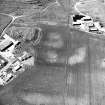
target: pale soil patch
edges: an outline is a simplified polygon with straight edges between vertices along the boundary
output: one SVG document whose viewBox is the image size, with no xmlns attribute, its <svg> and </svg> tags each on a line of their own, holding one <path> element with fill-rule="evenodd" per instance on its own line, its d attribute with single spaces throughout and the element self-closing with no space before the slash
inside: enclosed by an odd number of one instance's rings
<svg viewBox="0 0 105 105">
<path fill-rule="evenodd" d="M 49 36 L 49 40 L 45 42 L 45 46 L 46 45 L 50 47 L 57 48 L 62 48 L 64 44 L 63 39 L 62 39 L 60 34 L 55 32 L 54 33 L 50 33 Z"/>
<path fill-rule="evenodd" d="M 49 105 L 50 103 L 51 105 L 53 104 L 56 105 L 54 104 L 61 105 L 59 104 L 64 105 L 62 104 L 63 102 L 63 97 L 61 96 L 57 96 L 53 95 L 55 96 L 46 95 L 38 93 L 32 93 L 34 94 L 29 94 L 25 96 L 21 96 L 23 100 L 30 104 L 34 104 L 38 105 L 43 104 Z"/>
<path fill-rule="evenodd" d="M 63 105 L 65 102 L 65 105 L 77 105 L 75 104 L 80 105 L 89 105 L 89 96 L 88 95 L 84 95 L 84 97 L 76 99 L 75 97 L 64 97 L 64 100 L 62 96 L 57 96 L 59 95 L 55 96 L 51 96 L 38 93 L 32 93 L 34 94 L 29 94 L 25 96 L 21 96 L 23 100 L 30 104 L 37 104 L 37 105 L 41 104 L 45 103 L 43 104 L 50 105 L 48 104 L 53 105 Z"/>
<path fill-rule="evenodd" d="M 83 63 L 85 61 L 86 53 L 86 48 L 84 47 L 80 47 L 82 48 L 78 48 L 73 56 L 71 56 L 68 60 L 68 64 L 73 65 L 77 64 L 78 63 Z"/>
<path fill-rule="evenodd" d="M 65 104 L 68 105 L 91 105 L 89 103 L 90 99 L 89 101 L 89 95 L 86 94 L 82 97 L 77 99 L 73 97 L 69 98 L 71 97 L 66 97 L 65 100 Z"/>
</svg>

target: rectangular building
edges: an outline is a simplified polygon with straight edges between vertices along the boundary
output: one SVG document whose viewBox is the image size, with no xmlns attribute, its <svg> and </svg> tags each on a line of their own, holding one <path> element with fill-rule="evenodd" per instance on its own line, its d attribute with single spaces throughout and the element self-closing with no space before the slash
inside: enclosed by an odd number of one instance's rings
<svg viewBox="0 0 105 105">
<path fill-rule="evenodd" d="M 6 50 L 13 45 L 13 42 L 8 40 L 5 40 L 4 42 L 0 44 L 0 51 L 2 52 Z"/>
</svg>

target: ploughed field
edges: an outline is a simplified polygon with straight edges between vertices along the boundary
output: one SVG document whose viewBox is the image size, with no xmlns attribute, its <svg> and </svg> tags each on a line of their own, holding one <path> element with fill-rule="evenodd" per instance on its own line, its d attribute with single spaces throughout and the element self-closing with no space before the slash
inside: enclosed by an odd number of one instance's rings
<svg viewBox="0 0 105 105">
<path fill-rule="evenodd" d="M 26 71 L 3 89 L 8 91 L 6 91 L 2 92 L 3 90 L 2 89 L 0 99 L 5 103 L 8 104 L 17 102 L 27 105 L 32 104 L 37 105 L 41 104 L 50 105 L 76 105 L 74 104 L 81 105 L 104 105 L 105 89 L 105 70 L 104 72 L 105 66 L 105 42 L 103 39 L 94 37 L 87 33 L 73 29 L 67 26 L 54 26 L 42 24 L 38 24 L 38 28 L 39 26 L 42 30 L 41 37 L 39 43 L 32 47 L 32 51 L 33 49 L 36 56 L 35 57 L 35 63 L 33 67 L 26 68 Z M 29 42 L 25 42 L 25 45 L 29 47 Z M 10 98 L 8 94 L 12 94 Z M 11 100 L 11 102 L 8 101 Z"/>
</svg>

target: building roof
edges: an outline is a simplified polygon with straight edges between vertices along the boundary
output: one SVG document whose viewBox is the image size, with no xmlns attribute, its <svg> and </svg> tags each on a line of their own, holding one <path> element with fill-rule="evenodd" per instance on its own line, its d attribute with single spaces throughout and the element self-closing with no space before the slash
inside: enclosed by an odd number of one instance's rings
<svg viewBox="0 0 105 105">
<path fill-rule="evenodd" d="M 7 49 L 14 44 L 12 43 L 14 42 L 7 40 L 6 40 L 1 44 L 0 45 L 0 51 L 3 51 Z"/>
</svg>

